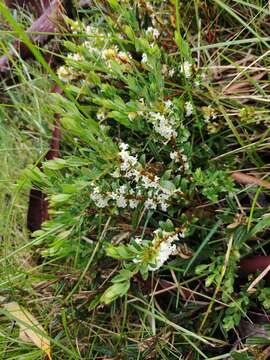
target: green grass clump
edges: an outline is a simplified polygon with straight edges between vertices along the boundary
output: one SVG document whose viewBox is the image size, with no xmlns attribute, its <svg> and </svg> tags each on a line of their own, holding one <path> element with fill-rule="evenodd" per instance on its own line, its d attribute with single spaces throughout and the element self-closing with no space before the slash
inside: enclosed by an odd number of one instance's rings
<svg viewBox="0 0 270 360">
<path fill-rule="evenodd" d="M 263 279 L 250 290 L 249 286 L 258 274 L 241 278 L 240 260 L 246 256 L 265 255 L 268 251 L 269 203 L 268 184 L 261 182 L 261 186 L 241 185 L 233 181 L 232 172 L 254 173 L 268 181 L 268 58 L 269 36 L 262 24 L 269 15 L 269 8 L 258 2 L 230 1 L 197 2 L 159 1 L 96 1 L 90 9 L 78 10 L 78 19 L 64 18 L 70 31 L 59 43 L 62 53 L 58 55 L 61 63 L 55 71 L 44 64 L 41 49 L 33 46 L 34 54 L 40 64 L 27 65 L 22 60 L 16 69 L 18 77 L 14 88 L 4 85 L 12 107 L 2 106 L 1 137 L 6 140 L 1 145 L 6 168 L 3 183 L 4 225 L 0 228 L 5 236 L 2 262 L 3 268 L 3 301 L 17 301 L 36 314 L 50 332 L 54 359 L 223 359 L 257 359 L 255 342 L 259 350 L 268 343 L 259 339 L 240 340 L 243 324 L 252 324 L 255 310 L 263 314 L 270 308 L 267 281 Z M 29 186 L 40 189 L 48 196 L 50 217 L 29 240 L 24 224 Z M 1 344 L 5 358 L 41 359 L 43 354 L 20 342 L 7 321 L 1 325 Z M 42 162 L 42 168 L 32 164 L 43 156 L 55 113 L 61 117 L 61 158 Z M 5 17 L 25 41 L 25 34 L 6 10 Z M 64 96 L 48 92 L 55 78 L 64 91 Z M 15 144 L 13 137 L 17 140 L 14 154 L 8 151 Z M 44 70 L 49 72 L 52 79 L 45 79 Z M 12 154 L 10 164 L 6 158 L 7 154 Z"/>
</svg>

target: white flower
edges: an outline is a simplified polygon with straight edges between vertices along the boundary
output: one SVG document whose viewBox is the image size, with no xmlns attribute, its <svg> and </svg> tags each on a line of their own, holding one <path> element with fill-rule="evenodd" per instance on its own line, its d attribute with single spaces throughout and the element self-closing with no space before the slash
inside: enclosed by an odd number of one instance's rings
<svg viewBox="0 0 270 360">
<path fill-rule="evenodd" d="M 153 267 L 149 266 L 149 270 L 152 271 L 154 271 L 158 269 L 167 261 L 171 254 L 173 254 L 176 250 L 176 246 L 175 244 L 171 245 L 172 244 L 168 241 L 165 241 L 161 242 L 157 256 L 155 260 L 156 260 L 156 264 L 155 267 Z"/>
<path fill-rule="evenodd" d="M 123 143 L 119 145 L 121 150 L 120 153 L 119 152 L 122 162 L 119 168 L 123 171 L 127 171 L 133 168 L 137 165 L 137 157 L 135 156 L 131 156 L 128 150 L 128 145 Z"/>
<path fill-rule="evenodd" d="M 175 75 L 175 70 L 173 67 L 171 70 L 170 68 L 168 75 L 169 73 L 169 77 L 173 77 L 174 73 Z"/>
<path fill-rule="evenodd" d="M 186 155 L 182 154 L 182 157 L 181 155 L 183 162 L 187 162 L 188 159 Z"/>
<path fill-rule="evenodd" d="M 62 66 L 57 69 L 57 74 L 60 80 L 64 82 L 68 82 L 70 80 L 74 79 L 74 76 L 71 70 L 65 66 Z"/>
<path fill-rule="evenodd" d="M 108 201 L 111 199 L 106 194 L 104 195 L 100 193 L 100 189 L 97 187 L 95 187 L 90 195 L 90 197 L 94 202 L 97 207 L 103 208 L 107 206 L 108 206 Z"/>
<path fill-rule="evenodd" d="M 68 54 L 67 58 L 74 61 L 82 61 L 83 59 L 82 55 L 77 53 L 71 54 L 72 53 Z"/>
<path fill-rule="evenodd" d="M 131 209 L 135 209 L 138 205 L 139 201 L 135 199 L 130 199 L 129 201 L 129 205 Z"/>
<path fill-rule="evenodd" d="M 154 230 L 155 237 L 152 241 L 153 246 L 156 247 L 158 244 L 158 250 L 155 261 L 157 266 L 153 267 L 149 266 L 149 270 L 154 271 L 160 268 L 176 250 L 176 245 L 172 243 L 178 240 L 178 235 L 176 234 L 172 234 L 162 231 L 162 237 L 160 237 L 160 231 L 158 228 L 155 232 Z"/>
<path fill-rule="evenodd" d="M 123 143 L 122 142 L 119 146 L 121 150 L 127 150 L 128 148 L 128 144 Z"/>
<path fill-rule="evenodd" d="M 159 32 L 156 28 L 150 27 L 148 27 L 147 31 L 146 29 L 146 34 L 151 36 L 155 39 L 157 39 L 159 36 Z"/>
<path fill-rule="evenodd" d="M 154 130 L 158 133 L 163 137 L 168 140 L 169 140 L 173 137 L 176 137 L 177 135 L 176 131 L 174 130 L 172 126 L 169 122 L 165 117 L 165 116 L 158 113 L 158 116 L 155 116 L 156 121 L 154 124 Z"/>
<path fill-rule="evenodd" d="M 105 113 L 103 112 L 98 112 L 97 115 L 96 114 L 98 120 L 101 121 L 105 119 Z"/>
<path fill-rule="evenodd" d="M 151 121 L 153 122 L 154 130 L 158 133 L 163 137 L 169 140 L 173 137 L 177 137 L 177 134 L 173 127 L 174 125 L 174 119 L 170 116 L 166 118 L 164 115 L 158 112 L 151 112 L 149 113 Z M 169 104 L 171 103 L 170 101 Z"/>
<path fill-rule="evenodd" d="M 157 208 L 157 204 L 155 203 L 153 199 L 150 198 L 146 200 L 145 202 L 145 206 L 148 210 L 149 209 L 155 210 Z"/>
<path fill-rule="evenodd" d="M 162 211 L 166 212 L 168 208 L 169 204 L 166 202 L 161 202 L 160 205 Z"/>
<path fill-rule="evenodd" d="M 188 102 L 185 102 L 185 106 L 186 116 L 188 117 L 192 115 L 193 113 L 193 106 L 191 102 L 190 101 L 186 101 Z"/>
<path fill-rule="evenodd" d="M 138 244 L 141 244 L 142 242 L 142 238 L 138 237 L 135 237 L 134 241 Z"/>
<path fill-rule="evenodd" d="M 179 232 L 178 235 L 180 238 L 185 238 L 186 234 L 183 232 Z"/>
<path fill-rule="evenodd" d="M 127 186 L 125 185 L 121 185 L 119 188 L 119 193 L 121 194 L 125 194 L 127 190 Z"/>
<path fill-rule="evenodd" d="M 156 175 L 153 180 L 148 177 L 143 175 L 141 178 L 143 183 L 144 187 L 147 189 L 151 187 L 154 188 L 158 188 L 159 184 L 158 183 L 159 179 Z"/>
<path fill-rule="evenodd" d="M 142 58 L 141 62 L 144 64 L 146 64 L 148 60 L 147 54 L 145 53 L 142 54 Z"/>
<path fill-rule="evenodd" d="M 216 119 L 217 117 L 217 115 L 215 111 L 210 104 L 208 107 L 203 107 L 202 109 L 205 123 L 209 124 L 210 119 Z"/>
<path fill-rule="evenodd" d="M 169 193 L 164 192 L 165 189 L 161 188 L 161 193 L 156 197 L 156 201 L 161 208 L 162 211 L 167 211 L 167 209 L 169 205 L 168 201 L 172 194 L 171 192 Z"/>
<path fill-rule="evenodd" d="M 155 28 L 153 32 L 153 36 L 156 40 L 159 36 L 159 31 Z"/>
<path fill-rule="evenodd" d="M 178 158 L 178 152 L 176 151 L 172 152 L 170 152 L 170 158 L 173 160 L 177 160 Z"/>
<path fill-rule="evenodd" d="M 168 109 L 174 108 L 173 107 L 174 105 L 172 101 L 170 100 L 168 100 L 164 102 L 165 107 Z"/>
<path fill-rule="evenodd" d="M 192 64 L 191 64 L 187 61 L 185 61 L 184 64 L 182 64 L 180 68 L 180 72 L 183 73 L 186 78 L 190 78 L 192 74 Z"/>
<path fill-rule="evenodd" d="M 127 206 L 127 202 L 124 196 L 122 194 L 118 196 L 116 200 L 116 203 L 117 207 L 124 208 Z"/>
</svg>

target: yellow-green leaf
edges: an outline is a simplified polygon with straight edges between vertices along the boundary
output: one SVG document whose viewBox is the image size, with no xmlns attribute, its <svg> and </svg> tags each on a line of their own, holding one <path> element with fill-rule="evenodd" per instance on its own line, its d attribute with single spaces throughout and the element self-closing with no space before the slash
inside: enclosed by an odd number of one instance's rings
<svg viewBox="0 0 270 360">
<path fill-rule="evenodd" d="M 45 352 L 50 360 L 51 360 L 51 351 L 50 342 L 47 338 L 42 335 L 42 332 L 46 337 L 46 333 L 44 329 L 39 323 L 35 317 L 28 311 L 15 302 L 11 302 L 9 303 L 3 304 L 4 309 L 7 311 L 18 324 L 20 327 L 20 339 L 23 341 L 31 342 L 35 344 L 39 348 Z"/>
</svg>

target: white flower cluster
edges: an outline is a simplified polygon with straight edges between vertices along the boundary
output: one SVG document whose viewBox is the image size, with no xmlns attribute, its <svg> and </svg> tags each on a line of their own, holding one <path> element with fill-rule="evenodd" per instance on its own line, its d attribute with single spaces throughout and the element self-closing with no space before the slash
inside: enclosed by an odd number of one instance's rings
<svg viewBox="0 0 270 360">
<path fill-rule="evenodd" d="M 188 80 L 192 75 L 192 64 L 187 61 L 185 61 L 180 67 L 180 72 L 183 73 L 183 74 Z"/>
<path fill-rule="evenodd" d="M 94 201 L 96 206 L 102 208 L 108 206 L 108 201 L 109 203 L 110 198 L 107 194 L 101 193 L 100 189 L 98 187 L 94 187 L 90 196 L 90 198 Z"/>
<path fill-rule="evenodd" d="M 172 125 L 170 121 L 171 120 L 167 118 L 162 114 L 158 112 L 157 113 L 153 112 L 150 112 L 150 115 L 154 124 L 154 130 L 167 140 L 169 140 L 173 137 L 176 137 L 177 134 Z"/>
<path fill-rule="evenodd" d="M 84 30 L 85 34 L 89 36 L 88 37 L 82 44 L 82 46 L 88 50 L 90 54 L 97 56 L 101 55 L 100 54 L 100 49 L 103 45 L 104 44 L 103 40 L 109 37 L 104 34 L 105 33 L 100 32 L 100 29 L 91 25 L 87 25 Z"/>
<path fill-rule="evenodd" d="M 74 53 L 70 53 L 69 55 L 68 53 L 67 59 L 72 61 L 79 62 L 84 60 L 83 56 L 80 54 L 76 53 L 72 54 Z"/>
<path fill-rule="evenodd" d="M 103 59 L 108 67 L 111 68 L 111 60 L 114 60 L 120 64 L 124 64 L 127 65 L 131 63 L 132 57 L 130 53 L 122 51 L 119 51 L 119 50 L 118 46 L 115 45 L 111 47 L 106 49 L 101 50 L 100 54 L 102 59 Z"/>
<path fill-rule="evenodd" d="M 134 190 L 130 189 L 128 191 L 127 186 L 123 185 L 119 187 L 119 188 L 112 192 L 101 192 L 99 188 L 98 187 L 94 187 L 90 196 L 90 197 L 94 202 L 96 206 L 100 208 L 104 208 L 108 206 L 109 205 L 109 201 L 111 200 L 115 201 L 115 205 L 119 208 L 125 208 L 128 206 L 132 209 L 136 208 L 139 202 L 137 199 L 133 198 L 134 194 Z"/>
<path fill-rule="evenodd" d="M 152 37 L 150 38 L 156 39 L 158 38 L 160 34 L 158 30 L 158 29 L 152 27 L 148 27 L 146 31 L 146 35 Z"/>
<path fill-rule="evenodd" d="M 159 112 L 150 112 L 149 115 L 150 116 L 150 120 L 153 124 L 154 130 L 168 141 L 172 138 L 177 136 L 177 133 L 175 129 L 176 125 L 175 112 L 175 107 L 173 103 L 169 100 L 168 100 L 164 102 L 164 103 L 166 115 L 162 114 Z"/>
<path fill-rule="evenodd" d="M 170 152 L 170 158 L 177 163 L 180 164 L 179 169 L 180 170 L 188 171 L 190 168 L 190 167 L 187 155 L 185 155 L 183 149 L 181 149 L 176 151 Z"/>
<path fill-rule="evenodd" d="M 176 252 L 177 248 L 173 243 L 179 240 L 179 238 L 185 238 L 185 230 L 181 231 L 173 232 L 167 232 L 163 230 L 158 229 L 154 231 L 154 237 L 152 241 L 150 249 L 148 247 L 148 251 L 151 252 L 151 248 L 155 256 L 154 260 L 156 266 L 148 265 L 148 269 L 151 271 L 155 271 L 159 269 L 169 258 L 172 255 Z M 135 240 L 136 243 L 142 246 L 145 244 L 147 246 L 149 243 L 145 241 L 138 237 L 136 237 Z M 138 263 L 142 262 L 141 256 L 139 256 L 133 260 L 134 263 Z"/>
<path fill-rule="evenodd" d="M 212 118 L 213 120 L 217 118 L 217 115 L 215 111 L 211 106 L 211 105 L 207 107 L 203 107 L 202 109 L 205 123 L 209 123 Z"/>
<path fill-rule="evenodd" d="M 121 143 L 119 155 L 121 161 L 119 169 L 117 169 L 110 175 L 114 178 L 118 178 L 121 176 L 127 180 L 126 185 L 122 185 L 113 191 L 101 191 L 98 187 L 94 187 L 90 196 L 97 207 L 103 208 L 109 205 L 109 201 L 112 200 L 118 208 L 124 208 L 128 206 L 132 209 L 136 208 L 140 202 L 144 202 L 145 209 L 156 210 L 158 205 L 162 211 L 167 211 L 171 199 L 175 192 L 180 190 L 170 190 L 163 187 L 160 182 L 160 178 L 158 176 L 143 169 L 142 165 L 138 161 L 137 156 L 131 155 L 127 144 Z"/>
<path fill-rule="evenodd" d="M 186 101 L 188 102 L 185 102 L 185 108 L 186 116 L 189 117 L 192 115 L 194 110 L 193 107 L 192 103 L 190 101 Z"/>
<path fill-rule="evenodd" d="M 128 145 L 124 143 L 121 143 L 120 145 L 120 149 L 121 151 L 119 153 L 121 159 L 121 163 L 120 167 L 121 171 L 127 172 L 126 173 L 127 177 L 132 177 L 137 174 L 137 170 L 134 169 L 138 167 L 138 161 L 137 156 L 132 156 L 128 150 Z"/>
<path fill-rule="evenodd" d="M 82 47 L 88 50 L 89 54 L 102 59 L 108 68 L 112 68 L 112 61 L 115 61 L 121 65 L 123 65 L 125 70 L 129 70 L 131 66 L 132 55 L 128 52 L 118 50 L 120 49 L 115 45 L 111 45 L 108 42 L 108 37 L 110 34 L 105 34 L 99 31 L 99 29 L 93 26 L 89 25 L 86 26 L 82 23 L 77 22 L 73 22 L 71 26 L 73 33 L 81 32 L 89 36 L 86 40 L 81 43 Z M 70 53 L 67 57 L 67 65 L 62 66 L 58 68 L 57 73 L 60 80 L 66 82 L 77 79 L 80 75 L 80 70 L 71 68 L 73 63 L 69 64 L 69 60 L 79 62 L 84 60 L 84 58 L 81 54 L 75 53 L 74 54 Z M 110 47 L 107 47 L 108 43 Z"/>
<path fill-rule="evenodd" d="M 142 196 L 146 194 L 145 204 L 145 208 L 155 210 L 159 205 L 162 211 L 166 211 L 168 207 L 170 198 L 173 194 L 173 192 L 166 189 L 160 185 L 160 179 L 158 176 L 148 172 L 143 169 L 141 165 L 138 161 L 136 156 L 130 155 L 127 144 L 122 143 L 120 146 L 121 151 L 119 153 L 121 160 L 120 170 L 122 171 L 124 177 L 130 179 L 131 183 L 135 183 L 136 195 L 137 198 L 142 198 Z"/>
<path fill-rule="evenodd" d="M 146 64 L 148 60 L 147 54 L 145 53 L 143 53 L 142 56 L 141 63 Z"/>
<path fill-rule="evenodd" d="M 156 257 L 155 262 L 156 263 L 154 267 L 150 266 L 148 267 L 150 271 L 155 271 L 161 267 L 169 258 L 176 250 L 176 245 L 172 243 L 178 240 L 178 238 L 177 234 L 171 234 L 173 235 L 166 234 L 163 230 L 163 239 L 160 239 L 158 235 L 159 230 L 154 231 L 156 236 L 155 236 L 152 242 L 154 248 L 157 248 L 157 253 Z"/>
<path fill-rule="evenodd" d="M 60 66 L 57 70 L 57 74 L 59 79 L 64 82 L 68 82 L 68 81 L 76 79 L 78 76 L 78 72 L 67 66 L 63 65 L 64 66 Z"/>
<path fill-rule="evenodd" d="M 66 65 L 60 66 L 57 70 L 57 74 L 60 80 L 61 80 L 64 82 L 68 82 L 68 81 L 76 79 L 80 75 L 80 71 L 77 70 L 79 69 L 74 69 L 72 68 L 72 64 L 70 64 L 71 66 Z M 69 53 L 67 57 L 67 63 L 70 62 L 76 62 L 78 63 L 83 61 L 85 59 L 84 58 L 81 54 L 77 53 Z"/>
</svg>

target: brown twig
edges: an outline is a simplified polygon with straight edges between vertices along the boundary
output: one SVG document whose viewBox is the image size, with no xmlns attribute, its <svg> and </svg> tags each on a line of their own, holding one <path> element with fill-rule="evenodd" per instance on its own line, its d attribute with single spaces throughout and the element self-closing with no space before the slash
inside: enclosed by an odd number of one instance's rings
<svg viewBox="0 0 270 360">
<path fill-rule="evenodd" d="M 232 179 L 241 184 L 250 185 L 256 185 L 261 186 L 265 188 L 270 189 L 270 183 L 264 180 L 258 178 L 254 176 L 239 172 L 233 172 L 231 175 Z"/>
</svg>

